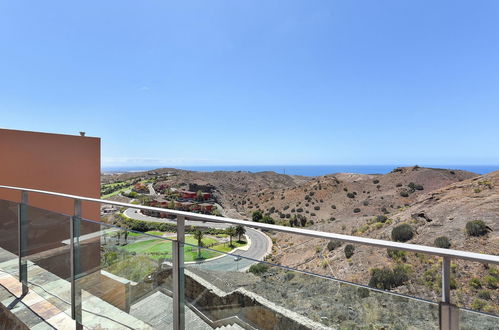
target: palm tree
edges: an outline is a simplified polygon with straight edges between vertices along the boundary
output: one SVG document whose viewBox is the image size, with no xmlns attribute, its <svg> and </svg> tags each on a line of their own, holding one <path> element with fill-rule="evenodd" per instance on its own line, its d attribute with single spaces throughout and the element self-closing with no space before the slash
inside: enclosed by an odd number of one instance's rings
<svg viewBox="0 0 499 330">
<path fill-rule="evenodd" d="M 196 230 L 193 235 L 194 237 L 198 242 L 198 257 L 202 256 L 201 255 L 202 240 L 204 236 L 204 233 L 200 230 Z"/>
<path fill-rule="evenodd" d="M 238 225 L 235 229 L 236 235 L 238 235 L 239 239 L 239 241 L 241 241 L 241 237 L 246 233 L 246 230 L 244 226 L 242 225 Z"/>
<path fill-rule="evenodd" d="M 236 233 L 236 228 L 234 227 L 229 227 L 225 230 L 227 235 L 229 235 L 230 241 L 230 246 L 232 246 L 232 239 L 234 235 L 235 237 Z"/>
</svg>

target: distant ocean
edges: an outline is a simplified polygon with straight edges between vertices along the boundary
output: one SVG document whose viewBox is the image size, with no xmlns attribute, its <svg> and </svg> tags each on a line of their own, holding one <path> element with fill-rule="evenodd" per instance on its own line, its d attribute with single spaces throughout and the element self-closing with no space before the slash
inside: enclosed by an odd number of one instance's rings
<svg viewBox="0 0 499 330">
<path fill-rule="evenodd" d="M 151 166 L 129 167 L 124 166 L 118 167 L 103 167 L 102 170 L 105 173 L 116 173 L 146 171 L 164 167 L 171 167 L 186 170 L 206 172 L 221 171 L 243 171 L 254 172 L 271 171 L 282 174 L 309 176 L 320 176 L 324 175 L 344 172 L 348 173 L 371 174 L 385 174 L 390 172 L 394 169 L 401 166 L 411 166 L 409 165 L 288 165 L 249 165 L 247 166 L 242 165 L 238 166 Z M 480 174 L 484 174 L 499 170 L 499 165 L 427 165 L 417 164 L 422 167 L 424 167 L 465 170 Z"/>
</svg>

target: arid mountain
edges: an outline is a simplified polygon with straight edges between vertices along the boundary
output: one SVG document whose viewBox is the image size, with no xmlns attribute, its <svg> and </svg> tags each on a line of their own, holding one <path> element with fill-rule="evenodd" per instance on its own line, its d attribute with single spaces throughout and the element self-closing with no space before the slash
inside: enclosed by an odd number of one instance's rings
<svg viewBox="0 0 499 330">
<path fill-rule="evenodd" d="M 336 221 L 315 224 L 311 227 L 327 231 L 391 240 L 393 228 L 407 223 L 413 230 L 413 238 L 406 242 L 434 246 L 437 237 L 447 237 L 452 249 L 499 255 L 499 171 L 481 176 L 477 176 L 450 184 L 428 192 L 422 191 L 416 195 L 407 197 L 409 206 L 391 210 L 388 214 L 376 213 L 362 219 L 350 217 L 338 217 Z M 288 235 L 275 235 L 274 255 L 271 257 L 274 262 L 359 283 L 368 284 L 371 276 L 369 269 L 404 265 L 409 271 L 409 281 L 393 290 L 430 299 L 437 299 L 440 294 L 440 279 L 441 259 L 408 253 L 390 254 L 387 250 L 355 245 L 353 253 L 348 259 L 345 254 L 345 245 L 336 246 L 331 250 L 327 248 L 328 241 L 314 240 Z M 453 277 L 453 300 L 460 305 L 497 313 L 499 294 L 497 287 L 498 269 L 481 264 L 463 261 L 453 261 L 452 267 Z M 467 233 L 466 228 L 467 223 L 478 219 L 485 223 L 487 233 L 481 236 L 472 236 Z M 385 177 L 402 179 L 403 174 L 413 174 L 404 168 L 404 172 L 389 173 Z M 384 215 L 383 222 L 376 221 L 377 215 Z M 435 174 L 425 170 L 430 177 Z M 465 173 L 455 175 L 472 176 Z M 395 200 L 401 200 L 396 196 L 391 196 Z"/>
<path fill-rule="evenodd" d="M 397 168 L 386 175 L 369 175 L 344 173 L 315 177 L 306 177 L 283 175 L 270 172 L 253 173 L 243 172 L 196 172 L 171 169 L 162 169 L 146 172 L 106 176 L 103 180 L 111 182 L 140 177 L 155 181 L 155 188 L 163 185 L 183 189 L 212 191 L 223 208 L 225 215 L 251 221 L 253 212 L 260 210 L 267 220 L 282 225 L 304 227 L 323 231 L 392 240 L 392 231 L 402 224 L 408 224 L 413 236 L 406 242 L 434 246 L 436 238 L 444 236 L 444 242 L 450 241 L 450 248 L 499 255 L 499 171 L 482 176 L 464 171 L 415 167 Z M 403 268 L 407 278 L 402 285 L 397 285 L 389 289 L 416 296 L 436 300 L 440 294 L 440 258 L 406 253 L 394 253 L 383 249 L 361 246 L 348 247 L 351 251 L 347 257 L 344 244 L 333 244 L 327 241 L 279 233 L 270 233 L 274 244 L 272 253 L 267 260 L 283 265 L 327 275 L 358 283 L 368 284 L 372 278 L 371 269 L 384 268 L 388 269 Z M 495 313 L 499 312 L 498 301 L 499 271 L 493 267 L 453 260 L 453 301 L 461 305 Z M 484 222 L 487 234 L 480 236 L 470 236 L 465 229 L 468 221 L 479 220 Z"/>
</svg>

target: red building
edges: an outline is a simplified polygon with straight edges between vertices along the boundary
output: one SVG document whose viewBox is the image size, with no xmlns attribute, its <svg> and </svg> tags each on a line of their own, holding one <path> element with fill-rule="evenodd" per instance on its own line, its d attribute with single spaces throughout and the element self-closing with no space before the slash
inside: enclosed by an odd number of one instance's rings
<svg viewBox="0 0 499 330">
<path fill-rule="evenodd" d="M 197 194 L 196 192 L 188 191 L 182 191 L 180 192 L 182 197 L 182 198 L 187 199 L 195 199 L 197 198 Z"/>
</svg>

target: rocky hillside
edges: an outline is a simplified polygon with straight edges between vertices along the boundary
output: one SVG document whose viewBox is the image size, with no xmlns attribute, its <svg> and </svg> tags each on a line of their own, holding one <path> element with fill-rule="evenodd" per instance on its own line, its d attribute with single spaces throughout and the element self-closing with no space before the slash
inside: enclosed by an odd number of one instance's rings
<svg viewBox="0 0 499 330">
<path fill-rule="evenodd" d="M 369 175 L 342 173 L 316 177 L 306 177 L 283 175 L 270 172 L 251 173 L 245 172 L 197 172 L 172 169 L 162 169 L 146 172 L 104 176 L 103 181 L 115 182 L 139 177 L 144 180 L 153 180 L 155 188 L 163 185 L 183 189 L 211 191 L 225 210 L 225 216 L 250 220 L 254 212 L 259 211 L 264 219 L 259 220 L 289 226 L 304 227 L 323 231 L 357 235 L 388 240 L 393 240 L 393 231 L 402 231 L 403 240 L 415 244 L 436 245 L 491 254 L 499 254 L 499 171 L 482 176 L 464 171 L 415 167 L 399 168 L 385 175 Z M 367 284 L 437 301 L 440 294 L 440 277 L 441 260 L 438 258 L 360 246 L 349 246 L 293 235 L 271 233 L 274 244 L 269 261 L 358 283 Z M 496 268 L 468 262 L 454 261 L 452 265 L 453 277 L 452 289 L 453 301 L 461 305 L 489 312 L 499 313 L 499 272 Z M 467 222 L 479 219 L 480 235 L 472 236 L 466 230 Z M 401 274 L 396 281 L 388 277 L 393 273 Z M 404 223 L 404 229 L 397 228 Z"/>
<path fill-rule="evenodd" d="M 454 249 L 499 255 L 499 171 L 482 176 L 477 176 L 452 183 L 425 193 L 426 188 L 420 192 L 405 198 L 408 206 L 392 209 L 387 213 L 377 211 L 364 218 L 343 217 L 331 222 L 314 224 L 311 228 L 388 240 L 393 240 L 393 230 L 403 224 L 410 227 L 412 237 L 406 242 L 434 246 L 449 246 Z M 368 285 L 372 277 L 370 269 L 388 267 L 388 269 L 404 268 L 407 274 L 407 281 L 390 289 L 430 299 L 439 299 L 441 259 L 408 253 L 396 253 L 370 247 L 354 246 L 347 258 L 345 246 L 324 241 L 306 239 L 289 235 L 276 235 L 272 261 Z M 452 289 L 453 301 L 461 305 L 494 313 L 499 313 L 499 271 L 495 267 L 464 261 L 453 261 L 452 267 L 453 275 Z M 469 221 L 483 221 L 483 231 L 473 237 L 466 228 Z M 386 174 L 391 180 L 409 172 L 408 168 L 404 172 Z M 392 196 L 394 202 L 401 199 L 397 196 Z M 440 237 L 440 244 L 434 241 Z M 440 172 L 445 176 L 451 173 Z"/>
</svg>

